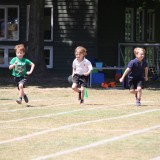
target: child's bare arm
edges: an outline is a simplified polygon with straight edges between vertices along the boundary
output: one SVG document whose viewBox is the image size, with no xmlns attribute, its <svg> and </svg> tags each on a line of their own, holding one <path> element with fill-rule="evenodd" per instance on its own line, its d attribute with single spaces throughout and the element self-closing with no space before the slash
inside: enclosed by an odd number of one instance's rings
<svg viewBox="0 0 160 160">
<path fill-rule="evenodd" d="M 123 82 L 125 77 L 130 71 L 132 69 L 128 68 L 127 68 L 120 79 L 118 80 L 121 82 Z"/>
<path fill-rule="evenodd" d="M 15 67 L 17 63 L 17 61 L 13 64 L 9 65 L 9 69 L 12 70 L 14 67 L 15 69 Z"/>
<path fill-rule="evenodd" d="M 148 82 L 148 67 L 145 67 L 145 78 L 144 76 L 146 82 L 147 80 Z"/>
<path fill-rule="evenodd" d="M 35 67 L 35 64 L 33 63 L 29 64 L 31 65 L 30 71 L 27 71 L 27 75 L 30 75 L 33 71 Z"/>
<path fill-rule="evenodd" d="M 75 73 L 75 69 L 73 67 L 72 73 L 72 77 L 73 77 Z"/>
</svg>

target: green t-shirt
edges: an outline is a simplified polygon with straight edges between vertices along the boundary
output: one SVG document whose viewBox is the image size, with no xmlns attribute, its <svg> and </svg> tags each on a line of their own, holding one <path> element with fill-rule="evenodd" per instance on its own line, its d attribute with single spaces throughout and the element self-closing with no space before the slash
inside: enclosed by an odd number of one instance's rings
<svg viewBox="0 0 160 160">
<path fill-rule="evenodd" d="M 31 64 L 32 62 L 29 60 L 25 58 L 19 59 L 16 57 L 14 57 L 10 62 L 11 66 L 12 65 L 16 62 L 17 62 L 15 66 L 15 68 L 13 68 L 12 73 L 13 76 L 17 77 L 21 77 L 25 76 L 27 71 L 26 66 Z"/>
</svg>

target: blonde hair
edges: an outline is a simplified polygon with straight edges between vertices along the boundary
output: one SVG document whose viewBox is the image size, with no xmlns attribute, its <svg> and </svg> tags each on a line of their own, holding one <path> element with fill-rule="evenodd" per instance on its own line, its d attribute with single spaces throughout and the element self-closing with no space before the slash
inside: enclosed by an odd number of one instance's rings
<svg viewBox="0 0 160 160">
<path fill-rule="evenodd" d="M 79 50 L 79 52 L 85 56 L 87 55 L 87 51 L 86 48 L 82 47 L 83 46 L 78 46 L 77 48 L 76 46 L 75 53 Z"/>
<path fill-rule="evenodd" d="M 140 49 L 145 55 L 145 49 L 144 48 L 136 47 L 134 50 L 134 55 L 136 56 L 139 52 Z"/>
<path fill-rule="evenodd" d="M 14 49 L 15 49 L 15 51 L 19 50 L 23 52 L 24 53 L 25 53 L 25 49 L 24 44 L 19 44 L 17 45 L 16 45 Z"/>
</svg>

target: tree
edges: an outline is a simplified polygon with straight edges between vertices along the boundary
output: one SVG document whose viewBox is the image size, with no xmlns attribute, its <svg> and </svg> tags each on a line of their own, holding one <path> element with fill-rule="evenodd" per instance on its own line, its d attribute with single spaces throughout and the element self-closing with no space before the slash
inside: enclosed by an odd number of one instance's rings
<svg viewBox="0 0 160 160">
<path fill-rule="evenodd" d="M 30 9 L 29 26 L 29 37 L 28 52 L 29 58 L 34 62 L 36 66 L 35 69 L 35 73 L 38 74 L 42 73 L 43 74 L 46 70 L 45 60 L 44 55 L 44 22 L 43 24 L 44 18 L 44 8 L 45 0 L 31 0 L 30 3 Z"/>
</svg>

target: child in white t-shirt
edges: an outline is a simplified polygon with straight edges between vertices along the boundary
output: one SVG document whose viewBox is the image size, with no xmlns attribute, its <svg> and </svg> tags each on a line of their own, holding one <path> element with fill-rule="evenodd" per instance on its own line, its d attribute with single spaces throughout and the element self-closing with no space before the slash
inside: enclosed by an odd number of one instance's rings
<svg viewBox="0 0 160 160">
<path fill-rule="evenodd" d="M 78 97 L 80 101 L 80 104 L 83 104 L 84 102 L 84 87 L 88 86 L 87 85 L 88 78 L 90 73 L 93 68 L 91 62 L 87 59 L 84 57 L 87 55 L 87 51 L 84 47 L 80 46 L 78 46 L 75 50 L 75 57 L 76 57 L 73 62 L 72 67 L 73 68 L 72 75 L 73 82 L 72 87 L 73 90 L 79 93 L 79 96 Z M 80 89 L 77 87 L 80 86 Z"/>
</svg>

